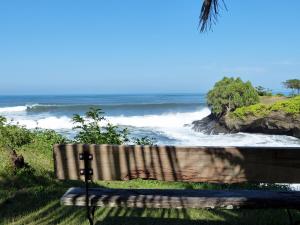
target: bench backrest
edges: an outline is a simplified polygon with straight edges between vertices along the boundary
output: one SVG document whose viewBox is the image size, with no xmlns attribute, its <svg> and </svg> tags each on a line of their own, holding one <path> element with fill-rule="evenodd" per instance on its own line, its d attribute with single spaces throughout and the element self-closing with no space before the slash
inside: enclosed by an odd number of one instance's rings
<svg viewBox="0 0 300 225">
<path fill-rule="evenodd" d="M 62 180 L 67 179 L 75 180 L 84 179 L 84 176 L 80 174 L 80 169 L 84 169 L 84 161 L 80 159 L 80 154 L 84 152 L 92 155 L 92 159 L 88 163 L 93 172 L 92 180 L 128 180 L 137 178 L 162 180 L 167 181 L 180 181 L 199 182 L 222 183 L 258 182 L 273 183 L 300 183 L 300 147 L 289 148 L 285 147 L 191 147 L 159 146 L 92 145 L 72 144 L 65 145 L 54 145 L 54 152 L 55 173 L 58 179 Z"/>
</svg>

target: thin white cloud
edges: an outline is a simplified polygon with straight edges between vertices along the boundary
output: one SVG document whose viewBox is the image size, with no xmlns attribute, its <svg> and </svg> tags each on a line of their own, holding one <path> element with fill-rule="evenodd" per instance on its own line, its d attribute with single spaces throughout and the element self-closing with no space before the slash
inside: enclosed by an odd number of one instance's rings
<svg viewBox="0 0 300 225">
<path fill-rule="evenodd" d="M 288 60 L 283 60 L 276 62 L 272 63 L 272 65 L 276 65 L 287 66 L 296 66 L 300 65 L 300 61 Z"/>
<path fill-rule="evenodd" d="M 222 69 L 222 72 L 227 73 L 240 73 L 238 74 L 245 73 L 266 73 L 268 71 L 265 67 L 249 66 L 241 66 L 237 67 L 230 67 Z"/>
</svg>

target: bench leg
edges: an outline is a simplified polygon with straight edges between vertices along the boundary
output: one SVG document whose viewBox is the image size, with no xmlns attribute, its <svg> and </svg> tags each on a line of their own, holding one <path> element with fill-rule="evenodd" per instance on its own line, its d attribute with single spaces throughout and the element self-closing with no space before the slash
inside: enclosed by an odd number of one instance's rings
<svg viewBox="0 0 300 225">
<path fill-rule="evenodd" d="M 293 223 L 293 219 L 291 213 L 289 209 L 286 209 L 288 216 L 290 225 L 295 225 Z"/>
<path fill-rule="evenodd" d="M 289 209 L 287 209 L 287 213 L 289 218 L 290 225 L 300 225 L 300 221 L 296 221 L 294 222 L 292 215 Z"/>
<path fill-rule="evenodd" d="M 90 206 L 92 207 L 88 207 L 87 212 L 87 217 L 89 221 L 90 225 L 94 225 L 94 215 L 96 207 L 94 206 Z"/>
</svg>

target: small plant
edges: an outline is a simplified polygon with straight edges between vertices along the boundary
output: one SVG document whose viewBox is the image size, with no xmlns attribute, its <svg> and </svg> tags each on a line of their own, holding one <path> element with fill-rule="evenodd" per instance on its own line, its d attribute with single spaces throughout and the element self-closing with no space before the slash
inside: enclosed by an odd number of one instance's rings
<svg viewBox="0 0 300 225">
<path fill-rule="evenodd" d="M 138 138 L 133 138 L 134 144 L 139 145 L 154 145 L 155 139 L 153 138 L 149 138 L 147 135 L 146 137 Z"/>
<path fill-rule="evenodd" d="M 103 116 L 104 112 L 100 109 L 96 108 L 90 108 L 90 110 L 85 113 L 85 118 L 77 114 L 73 115 L 73 122 L 76 126 L 72 129 L 80 131 L 77 134 L 74 139 L 76 143 L 95 144 L 116 144 L 118 145 L 123 144 L 129 141 L 128 136 L 128 129 L 121 129 L 109 123 L 107 125 L 103 126 L 100 125 L 101 123 L 106 121 L 105 117 Z"/>
<path fill-rule="evenodd" d="M 78 133 L 73 140 L 78 143 L 93 144 L 114 144 L 119 145 L 129 143 L 129 142 L 140 145 L 153 145 L 155 140 L 149 137 L 135 138 L 129 139 L 129 132 L 127 128 L 122 129 L 117 126 L 110 124 L 112 123 L 107 123 L 107 125 L 100 125 L 107 122 L 104 116 L 104 112 L 100 109 L 91 107 L 90 110 L 85 113 L 85 117 L 75 114 L 73 117 L 73 122 L 76 126 L 73 129 L 78 131 Z"/>
<path fill-rule="evenodd" d="M 4 126 L 7 121 L 5 117 L 1 116 L 0 117 L 0 126 Z"/>
</svg>

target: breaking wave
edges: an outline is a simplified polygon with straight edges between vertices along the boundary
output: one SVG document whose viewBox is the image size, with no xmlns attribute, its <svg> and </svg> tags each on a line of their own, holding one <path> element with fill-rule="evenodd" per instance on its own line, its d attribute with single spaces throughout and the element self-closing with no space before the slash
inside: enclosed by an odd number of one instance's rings
<svg viewBox="0 0 300 225">
<path fill-rule="evenodd" d="M 14 106 L 12 107 L 1 107 L 0 109 L 0 113 L 4 113 L 17 112 L 23 112 L 27 110 L 27 106 Z"/>
<path fill-rule="evenodd" d="M 139 127 L 159 127 L 163 128 L 163 127 L 167 128 L 174 127 L 182 127 L 186 124 L 189 124 L 195 120 L 203 118 L 208 115 L 209 115 L 210 111 L 208 108 L 203 108 L 205 109 L 199 111 L 187 113 L 169 113 L 158 115 L 133 116 L 108 116 L 106 121 L 117 125 L 121 125 Z M 60 117 L 54 116 L 44 118 L 36 119 L 19 119 L 14 122 L 19 124 L 25 126 L 30 129 L 36 128 L 37 127 L 45 129 L 70 129 L 74 126 L 71 120 L 71 117 L 63 116 Z"/>
<path fill-rule="evenodd" d="M 68 111 L 73 112 L 87 111 L 89 108 L 93 107 L 100 108 L 106 110 L 117 110 L 128 109 L 135 110 L 160 109 L 164 110 L 169 109 L 174 109 L 179 108 L 177 109 L 188 108 L 196 108 L 202 105 L 198 103 L 142 103 L 138 103 L 134 104 L 130 103 L 131 104 L 36 104 L 20 106 L 0 107 L 0 113 L 5 113 L 28 112 L 35 113 L 50 112 L 57 111 L 64 112 Z"/>
</svg>

